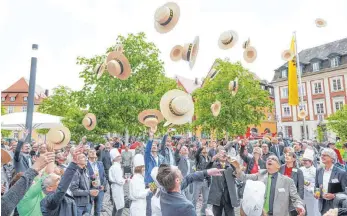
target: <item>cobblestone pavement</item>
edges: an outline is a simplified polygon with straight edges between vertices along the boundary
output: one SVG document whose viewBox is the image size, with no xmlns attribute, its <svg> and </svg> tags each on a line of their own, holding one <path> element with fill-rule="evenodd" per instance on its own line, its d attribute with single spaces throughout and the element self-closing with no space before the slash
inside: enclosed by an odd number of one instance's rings
<svg viewBox="0 0 347 216">
<path fill-rule="evenodd" d="M 112 215 L 113 205 L 110 201 L 110 196 L 109 189 L 108 189 L 104 196 L 103 207 L 106 211 L 107 212 L 102 212 L 101 216 L 110 216 Z M 202 196 L 200 196 L 197 205 L 197 210 L 198 216 L 200 216 L 200 212 L 202 201 Z M 129 191 L 129 186 L 130 185 L 126 184 L 124 186 L 124 191 L 125 195 L 128 195 Z M 129 209 L 125 208 L 123 211 L 123 216 L 130 216 L 130 214 Z M 239 216 L 239 208 L 238 208 L 236 209 L 235 210 L 235 216 Z M 92 211 L 93 213 L 93 210 Z"/>
</svg>

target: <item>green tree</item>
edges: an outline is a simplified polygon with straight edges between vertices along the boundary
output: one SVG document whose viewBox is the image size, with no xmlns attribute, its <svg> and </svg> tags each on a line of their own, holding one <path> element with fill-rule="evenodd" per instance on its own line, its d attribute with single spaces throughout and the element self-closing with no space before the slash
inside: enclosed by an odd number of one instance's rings
<svg viewBox="0 0 347 216">
<path fill-rule="evenodd" d="M 81 122 L 86 112 L 84 111 L 78 106 L 76 96 L 74 91 L 69 88 L 65 86 L 59 86 L 55 88 L 54 87 L 52 96 L 49 97 L 43 101 L 38 110 L 40 112 L 63 117 L 62 122 L 65 126 L 69 128 L 72 137 L 71 140 L 79 142 L 84 135 L 88 135 L 88 140 L 95 142 L 102 141 L 101 134 L 102 136 L 103 132 L 98 126 L 94 131 L 89 131 L 84 128 Z M 48 129 L 41 129 L 37 131 L 41 134 L 46 134 L 48 131 Z"/>
<path fill-rule="evenodd" d="M 258 125 L 265 117 L 265 109 L 272 109 L 273 104 L 269 97 L 269 92 L 261 90 L 259 80 L 255 79 L 254 75 L 247 70 L 239 63 L 232 63 L 228 60 L 224 60 L 217 59 L 218 66 L 215 69 L 220 72 L 212 79 L 209 78 L 205 79 L 203 87 L 195 91 L 193 95 L 195 102 L 195 112 L 197 120 L 193 122 L 194 127 L 200 126 L 203 131 L 215 131 L 217 136 L 220 137 L 227 132 L 230 135 L 237 135 L 244 134 L 248 126 L 252 124 Z M 239 86 L 238 93 L 233 97 L 228 89 L 229 82 L 237 77 L 238 78 Z M 216 100 L 220 101 L 222 105 L 221 111 L 218 117 L 213 117 L 210 107 Z"/>
<path fill-rule="evenodd" d="M 11 132 L 10 130 L 5 130 L 1 129 L 1 135 L 2 137 L 6 137 L 10 136 Z M 1 116 L 5 115 L 6 114 L 7 114 L 6 110 L 4 106 L 1 106 Z"/>
<path fill-rule="evenodd" d="M 78 97 L 78 103 L 83 107 L 89 106 L 89 111 L 95 114 L 98 120 L 98 127 L 110 132 L 124 133 L 127 131 L 132 135 L 142 135 L 147 129 L 139 123 L 137 117 L 140 112 L 146 109 L 159 109 L 159 103 L 160 99 L 165 92 L 177 87 L 175 80 L 165 77 L 163 63 L 159 58 L 159 50 L 152 42 L 148 42 L 144 33 L 138 34 L 130 34 L 126 37 L 122 36 L 118 36 L 116 44 L 107 49 L 105 53 L 91 58 L 82 57 L 78 57 L 77 64 L 84 65 L 84 70 L 80 72 L 80 76 L 84 81 L 83 89 L 77 93 Z M 114 50 L 117 44 L 122 44 L 124 49 L 124 54 L 129 60 L 132 70 L 131 76 L 126 80 L 120 80 L 111 76 L 106 71 L 100 79 L 97 79 L 93 68 L 98 64 L 104 61 L 108 53 Z M 157 130 L 163 133 L 165 129 L 161 128 L 161 124 Z"/>
<path fill-rule="evenodd" d="M 346 105 L 342 108 L 344 109 L 339 110 L 336 112 L 330 115 L 327 119 L 328 120 L 327 124 L 328 128 L 334 132 L 340 137 L 342 141 L 346 141 L 347 139 L 347 132 L 346 128 L 347 122 L 347 105 Z"/>
</svg>

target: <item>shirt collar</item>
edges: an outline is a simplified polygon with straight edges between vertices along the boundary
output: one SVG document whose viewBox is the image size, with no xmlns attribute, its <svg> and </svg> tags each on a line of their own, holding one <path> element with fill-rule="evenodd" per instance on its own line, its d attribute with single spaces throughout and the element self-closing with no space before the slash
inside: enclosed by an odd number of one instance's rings
<svg viewBox="0 0 347 216">
<path fill-rule="evenodd" d="M 330 168 L 331 169 L 328 169 L 324 168 L 324 171 L 328 171 L 328 172 L 333 170 L 334 166 L 333 164 Z"/>
</svg>

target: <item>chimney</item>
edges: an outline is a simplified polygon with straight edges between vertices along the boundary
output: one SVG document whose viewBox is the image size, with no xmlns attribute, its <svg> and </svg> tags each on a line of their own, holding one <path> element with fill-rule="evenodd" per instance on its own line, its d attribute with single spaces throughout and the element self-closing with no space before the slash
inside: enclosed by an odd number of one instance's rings
<svg viewBox="0 0 347 216">
<path fill-rule="evenodd" d="M 45 91 L 45 94 L 48 98 L 49 94 L 49 90 L 47 88 Z"/>
<path fill-rule="evenodd" d="M 198 85 L 198 78 L 195 78 L 195 84 Z"/>
</svg>

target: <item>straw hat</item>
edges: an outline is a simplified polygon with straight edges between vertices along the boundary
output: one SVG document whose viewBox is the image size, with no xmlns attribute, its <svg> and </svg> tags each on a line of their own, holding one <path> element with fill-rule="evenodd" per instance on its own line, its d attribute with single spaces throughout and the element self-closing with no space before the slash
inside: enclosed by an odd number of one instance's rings
<svg viewBox="0 0 347 216">
<path fill-rule="evenodd" d="M 148 127 L 153 127 L 153 128 L 157 126 L 164 118 L 161 112 L 157 110 L 153 109 L 149 109 L 141 112 L 138 116 L 138 120 L 143 124 Z"/>
<path fill-rule="evenodd" d="M 219 115 L 221 108 L 221 102 L 219 101 L 217 101 L 211 105 L 211 109 L 213 116 L 217 117 Z"/>
<path fill-rule="evenodd" d="M 229 91 L 231 91 L 232 96 L 235 96 L 238 90 L 238 78 L 235 78 L 235 80 L 230 81 L 229 86 Z"/>
<path fill-rule="evenodd" d="M 178 5 L 173 2 L 169 2 L 156 9 L 154 17 L 155 23 L 154 21 L 154 26 L 157 32 L 162 33 L 166 33 L 170 31 L 175 27 L 179 20 L 180 16 L 180 9 Z"/>
<path fill-rule="evenodd" d="M 301 110 L 298 115 L 298 117 L 302 119 L 306 117 L 306 115 L 307 115 L 305 110 Z"/>
<path fill-rule="evenodd" d="M 107 62 L 107 68 L 110 75 L 115 76 L 121 80 L 125 80 L 128 79 L 131 74 L 131 68 L 130 64 L 128 60 L 121 52 L 117 51 L 113 51 L 108 54 L 106 62 Z"/>
<path fill-rule="evenodd" d="M 61 127 L 58 127 L 50 129 L 46 136 L 47 137 L 46 141 L 48 146 L 53 149 L 56 150 L 63 148 L 68 144 L 71 138 L 71 136 L 70 132 L 68 128 L 63 126 L 59 126 Z"/>
<path fill-rule="evenodd" d="M 133 165 L 134 167 L 143 166 L 145 165 L 144 158 L 145 157 L 141 154 L 136 154 L 134 157 L 133 161 Z"/>
<path fill-rule="evenodd" d="M 328 24 L 327 23 L 324 19 L 320 18 L 317 18 L 315 21 L 316 26 L 320 28 L 323 27 L 324 27 Z"/>
<path fill-rule="evenodd" d="M 250 46 L 248 46 L 245 50 L 243 54 L 244 59 L 247 63 L 251 63 L 254 62 L 257 57 L 257 51 L 254 47 Z"/>
<path fill-rule="evenodd" d="M 173 124 L 167 121 L 167 122 L 164 123 L 163 127 L 172 126 L 173 126 Z"/>
<path fill-rule="evenodd" d="M 106 67 L 106 64 L 104 63 L 100 64 L 97 64 L 95 67 L 94 71 L 97 75 L 97 79 L 99 79 L 103 74 Z"/>
<path fill-rule="evenodd" d="M 177 45 L 173 47 L 170 53 L 170 57 L 172 61 L 178 61 L 182 59 L 182 57 L 183 47 L 179 45 Z"/>
<path fill-rule="evenodd" d="M 9 152 L 4 149 L 1 149 L 1 164 L 5 164 L 9 163 L 12 159 L 11 154 L 10 156 Z"/>
<path fill-rule="evenodd" d="M 250 45 L 250 38 L 247 38 L 249 39 L 244 42 L 243 43 L 242 45 L 243 49 L 247 49 Z"/>
<path fill-rule="evenodd" d="M 160 102 L 160 106 L 161 112 L 167 121 L 176 125 L 179 125 L 184 124 L 192 120 L 193 114 L 194 116 L 194 104 L 191 96 L 184 92 L 180 90 L 175 89 L 169 91 L 163 95 Z"/>
<path fill-rule="evenodd" d="M 196 36 L 193 42 L 194 43 L 188 43 L 183 46 L 182 55 L 182 59 L 189 62 L 189 65 L 191 69 L 192 69 L 195 63 L 199 49 L 199 36 Z"/>
<path fill-rule="evenodd" d="M 283 60 L 286 61 L 291 61 L 293 59 L 294 55 L 294 53 L 290 50 L 285 50 L 281 53 L 283 54 L 281 55 Z"/>
<path fill-rule="evenodd" d="M 235 31 L 231 30 L 227 31 L 226 31 L 221 34 L 218 40 L 218 45 L 220 49 L 224 49 L 225 50 L 231 48 L 237 43 L 238 39 L 238 35 Z"/>
<path fill-rule="evenodd" d="M 82 121 L 83 126 L 88 130 L 93 130 L 96 126 L 97 122 L 96 117 L 93 113 L 90 113 L 86 114 Z"/>
</svg>

